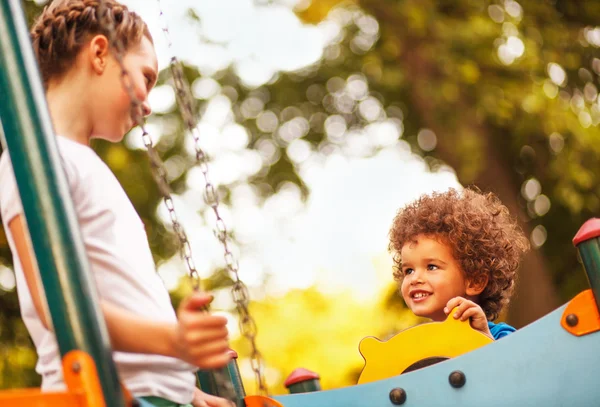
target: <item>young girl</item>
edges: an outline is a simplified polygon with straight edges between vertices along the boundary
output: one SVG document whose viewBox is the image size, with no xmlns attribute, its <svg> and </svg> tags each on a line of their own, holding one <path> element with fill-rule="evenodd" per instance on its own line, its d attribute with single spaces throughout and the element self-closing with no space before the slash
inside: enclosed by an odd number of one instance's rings
<svg viewBox="0 0 600 407">
<path fill-rule="evenodd" d="M 75 207 L 84 243 L 100 297 L 102 308 L 114 350 L 114 359 L 122 381 L 135 397 L 150 397 L 158 405 L 226 406 L 228 402 L 196 390 L 194 373 L 197 367 L 210 369 L 223 366 L 229 361 L 226 319 L 196 310 L 211 301 L 207 294 L 195 294 L 183 301 L 176 317 L 168 293 L 156 272 L 143 223 L 114 175 L 89 146 L 92 137 L 117 142 L 134 126 L 130 110 L 130 100 L 121 83 L 121 69 L 109 48 L 108 33 L 99 20 L 99 2 L 95 0 L 56 0 L 45 9 L 32 28 L 31 35 L 46 91 L 47 100 L 57 137 L 57 143 Z M 60 357 L 55 337 L 48 317 L 35 263 L 9 158 L 5 153 L 0 160 L 0 204 L 3 221 L 13 255 L 21 313 L 38 352 L 37 372 L 42 376 L 42 390 L 56 390 L 64 387 Z M 149 115 L 148 94 L 155 84 L 158 72 L 157 61 L 151 35 L 141 18 L 114 0 L 103 0 L 103 4 L 114 24 L 117 36 L 125 42 L 124 64 L 130 75 L 135 93 L 142 102 L 142 114 Z"/>
<path fill-rule="evenodd" d="M 497 340 L 516 330 L 504 323 L 494 324 L 493 322 L 508 303 L 515 284 L 515 275 L 522 256 L 529 248 L 529 243 L 516 223 L 509 215 L 508 209 L 492 194 L 484 194 L 468 189 L 459 192 L 455 190 L 423 196 L 415 202 L 402 209 L 395 218 L 390 233 L 390 249 L 394 254 L 395 271 L 393 276 L 400 284 L 401 295 L 409 308 L 418 316 L 430 318 L 434 321 L 444 321 L 452 309 L 457 308 L 452 317 L 463 320 L 469 319 L 472 327 Z"/>
</svg>

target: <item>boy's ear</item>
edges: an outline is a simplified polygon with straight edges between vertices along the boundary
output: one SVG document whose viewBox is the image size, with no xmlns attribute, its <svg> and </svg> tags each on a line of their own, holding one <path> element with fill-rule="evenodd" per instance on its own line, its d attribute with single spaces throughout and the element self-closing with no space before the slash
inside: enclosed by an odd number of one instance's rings
<svg viewBox="0 0 600 407">
<path fill-rule="evenodd" d="M 466 294 L 470 296 L 475 296 L 481 294 L 486 287 L 488 283 L 489 279 L 488 275 L 484 274 L 471 279 L 467 280 L 466 290 Z"/>
</svg>

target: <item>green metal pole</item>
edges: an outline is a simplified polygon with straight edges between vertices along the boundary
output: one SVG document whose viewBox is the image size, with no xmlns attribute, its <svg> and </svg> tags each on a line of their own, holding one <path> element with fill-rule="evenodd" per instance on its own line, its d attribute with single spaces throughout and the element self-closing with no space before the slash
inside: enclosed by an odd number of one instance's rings
<svg viewBox="0 0 600 407">
<path fill-rule="evenodd" d="M 573 243 L 577 248 L 590 284 L 591 288 L 598 310 L 600 310 L 600 218 L 591 218 L 582 225 L 573 239 Z"/>
<path fill-rule="evenodd" d="M 226 368 L 227 368 L 228 378 L 232 385 L 234 390 L 236 407 L 245 407 L 244 399 L 246 395 L 241 376 L 237 362 L 237 353 L 233 352 L 234 356 L 228 364 Z"/>
<path fill-rule="evenodd" d="M 124 406 L 124 401 L 112 355 L 107 330 L 99 308 L 98 298 L 93 284 L 72 201 L 61 165 L 43 89 L 20 0 L 0 0 L 0 118 L 5 134 L 4 141 L 11 159 L 25 215 L 59 347 L 62 356 L 75 349 L 87 352 L 94 360 L 107 406 Z"/>
<path fill-rule="evenodd" d="M 600 238 L 595 238 L 588 240 L 581 243 L 577 246 L 592 290 L 598 308 L 600 311 Z"/>
<path fill-rule="evenodd" d="M 236 359 L 232 359 L 225 367 L 219 369 L 209 370 L 199 369 L 196 374 L 200 389 L 204 392 L 213 395 L 229 399 L 234 402 L 236 407 L 245 407 L 244 397 L 246 396 Z M 227 382 L 231 386 L 229 390 L 227 389 Z M 219 380 L 224 380 L 226 383 L 219 383 Z"/>
</svg>

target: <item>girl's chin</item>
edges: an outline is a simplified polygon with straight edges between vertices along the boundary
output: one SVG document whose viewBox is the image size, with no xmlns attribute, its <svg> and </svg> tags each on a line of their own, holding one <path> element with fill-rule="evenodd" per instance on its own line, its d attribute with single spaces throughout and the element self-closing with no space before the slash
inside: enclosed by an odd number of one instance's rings
<svg viewBox="0 0 600 407">
<path fill-rule="evenodd" d="M 92 136 L 92 138 L 97 139 L 99 139 L 113 143 L 117 143 L 122 141 L 124 137 L 125 134 L 121 134 L 121 133 L 116 131 L 112 134 L 96 134 Z"/>
</svg>

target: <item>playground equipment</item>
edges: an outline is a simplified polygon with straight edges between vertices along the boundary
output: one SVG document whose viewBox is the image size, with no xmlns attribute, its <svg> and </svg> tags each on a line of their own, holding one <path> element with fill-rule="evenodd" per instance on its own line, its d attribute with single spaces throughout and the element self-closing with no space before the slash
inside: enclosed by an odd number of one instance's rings
<svg viewBox="0 0 600 407">
<path fill-rule="evenodd" d="M 219 374 L 201 372 L 200 381 L 203 389 L 214 394 L 222 394 L 224 380 L 233 391 L 236 405 L 251 407 L 332 407 L 447 406 L 515 405 L 550 406 L 593 406 L 600 400 L 600 391 L 595 385 L 595 379 L 600 373 L 600 219 L 592 219 L 583 225 L 574 240 L 592 287 L 543 318 L 511 335 L 491 344 L 463 323 L 451 321 L 423 325 L 403 332 L 385 343 L 366 339 L 360 347 L 367 363 L 357 386 L 320 392 L 317 375 L 307 371 L 296 372 L 286 383 L 293 394 L 271 397 L 264 395 L 246 396 L 234 363 Z M 15 390 L 0 393 L 0 405 L 109 407 L 148 406 L 147 402 L 132 398 L 120 384 L 112 356 L 106 328 L 100 314 L 91 276 L 79 235 L 74 211 L 61 167 L 40 79 L 19 0 L 0 0 L 0 112 L 4 143 L 12 162 L 37 261 L 43 271 L 41 276 L 60 350 L 67 391 L 43 394 L 37 389 Z M 219 229 L 229 269 L 237 279 L 236 286 L 242 320 L 251 325 L 244 296 L 246 292 L 237 275 L 237 267 L 227 246 L 227 234 L 223 224 Z M 186 115 L 191 111 L 186 100 L 184 78 L 178 77 L 176 60 L 172 66 L 180 104 Z M 466 340 L 468 346 L 451 347 L 447 341 L 450 335 Z M 207 193 L 218 217 L 218 204 L 213 186 Z M 206 165 L 206 157 L 197 149 L 199 163 Z M 148 144 L 153 165 L 161 167 L 152 154 L 152 145 Z M 189 126 L 195 126 L 194 116 L 184 119 Z M 424 338 L 433 338 L 427 350 L 424 346 Z M 254 361 L 260 356 L 254 346 Z M 193 275 L 193 262 L 187 264 Z"/>
</svg>

